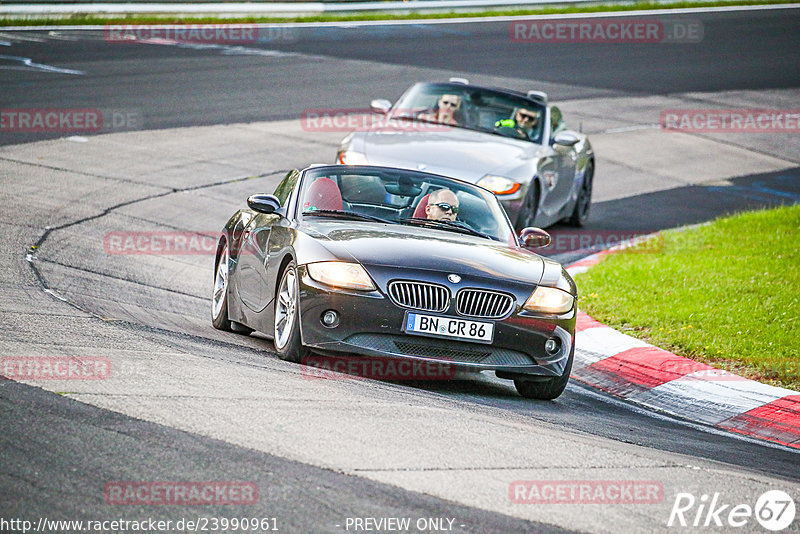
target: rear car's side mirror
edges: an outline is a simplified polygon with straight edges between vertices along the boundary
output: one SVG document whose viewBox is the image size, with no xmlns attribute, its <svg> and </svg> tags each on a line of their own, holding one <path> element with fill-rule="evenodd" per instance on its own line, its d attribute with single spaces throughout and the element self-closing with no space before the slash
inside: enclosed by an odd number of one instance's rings
<svg viewBox="0 0 800 534">
<path fill-rule="evenodd" d="M 255 194 L 247 198 L 247 205 L 255 211 L 267 214 L 271 214 L 278 210 L 281 207 L 279 199 L 275 196 L 270 194 Z"/>
<path fill-rule="evenodd" d="M 531 227 L 525 227 L 520 233 L 520 241 L 524 248 L 531 249 L 543 248 L 549 245 L 553 241 L 549 233 L 539 228 Z"/>
<path fill-rule="evenodd" d="M 578 143 L 580 139 L 576 133 L 571 131 L 564 131 L 557 133 L 553 139 L 553 142 L 558 145 L 570 147 Z"/>
<path fill-rule="evenodd" d="M 374 113 L 381 114 L 387 114 L 392 106 L 391 102 L 387 100 L 383 99 L 376 99 L 371 101 L 370 105 L 371 109 Z"/>
</svg>

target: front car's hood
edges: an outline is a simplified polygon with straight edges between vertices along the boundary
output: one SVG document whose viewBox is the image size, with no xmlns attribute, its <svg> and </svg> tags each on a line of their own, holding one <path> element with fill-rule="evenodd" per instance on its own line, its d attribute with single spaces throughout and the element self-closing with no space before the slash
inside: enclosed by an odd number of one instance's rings
<svg viewBox="0 0 800 534">
<path fill-rule="evenodd" d="M 348 260 L 353 259 L 367 266 L 393 267 L 452 273 L 464 276 L 537 284 L 541 280 L 544 269 L 544 262 L 540 256 L 522 249 L 510 248 L 504 243 L 442 230 L 401 225 L 359 222 L 356 229 L 352 221 L 334 221 L 309 218 L 302 223 L 303 231 L 316 238 L 317 242 L 329 250 L 337 259 Z"/>
<path fill-rule="evenodd" d="M 375 165 L 406 168 L 450 176 L 474 183 L 488 173 L 505 173 L 524 165 L 543 153 L 543 147 L 530 142 L 454 127 L 446 130 L 429 132 L 419 131 L 409 131 L 388 127 L 384 127 L 360 133 L 360 139 L 354 139 L 353 148 L 365 154 L 370 164 Z"/>
</svg>

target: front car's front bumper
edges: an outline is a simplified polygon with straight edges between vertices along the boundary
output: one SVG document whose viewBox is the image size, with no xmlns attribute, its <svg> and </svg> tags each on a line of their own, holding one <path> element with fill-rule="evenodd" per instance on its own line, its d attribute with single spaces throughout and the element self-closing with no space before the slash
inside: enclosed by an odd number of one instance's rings
<svg viewBox="0 0 800 534">
<path fill-rule="evenodd" d="M 516 375 L 561 376 L 573 350 L 576 315 L 575 308 L 560 316 L 537 316 L 521 311 L 521 306 L 530 294 L 518 294 L 513 311 L 507 317 L 497 320 L 462 317 L 471 321 L 494 322 L 494 338 L 491 344 L 408 334 L 403 331 L 407 310 L 392 302 L 384 292 L 390 276 L 390 269 L 383 270 L 376 281 L 381 290 L 369 292 L 335 290 L 310 278 L 304 265 L 298 268 L 300 288 L 300 325 L 303 344 L 322 354 L 399 358 L 445 363 L 463 369 L 475 371 L 492 370 Z M 322 322 L 322 315 L 329 310 L 335 311 L 340 319 L 336 327 L 325 327 Z M 545 351 L 545 342 L 556 337 L 561 348 L 552 356 Z M 463 280 L 462 286 L 492 288 L 489 280 Z M 458 317 L 452 308 L 440 314 L 423 312 L 427 314 Z M 376 279 L 374 267 L 371 273 Z"/>
</svg>

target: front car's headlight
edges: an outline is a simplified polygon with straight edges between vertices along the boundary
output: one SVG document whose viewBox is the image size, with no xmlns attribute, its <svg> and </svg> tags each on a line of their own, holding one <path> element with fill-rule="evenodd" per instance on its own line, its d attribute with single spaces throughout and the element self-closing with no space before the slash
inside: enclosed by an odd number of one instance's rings
<svg viewBox="0 0 800 534">
<path fill-rule="evenodd" d="M 571 310 L 574 303 L 574 297 L 570 293 L 554 287 L 539 286 L 534 291 L 523 306 L 526 311 L 538 313 L 553 314 L 562 314 Z"/>
<path fill-rule="evenodd" d="M 328 261 L 330 262 L 323 262 L 311 263 L 307 265 L 307 270 L 310 277 L 314 280 L 321 283 L 335 287 L 348 289 L 365 290 L 375 290 L 376 288 L 366 271 L 360 264 L 355 263 Z"/>
<path fill-rule="evenodd" d="M 521 184 L 503 176 L 491 175 L 487 174 L 480 179 L 477 183 L 477 185 L 490 190 L 498 195 L 507 195 L 515 193 L 519 190 Z"/>
<path fill-rule="evenodd" d="M 365 154 L 363 153 L 350 150 L 345 150 L 340 152 L 338 157 L 339 163 L 347 165 L 368 165 L 369 163 Z"/>
</svg>

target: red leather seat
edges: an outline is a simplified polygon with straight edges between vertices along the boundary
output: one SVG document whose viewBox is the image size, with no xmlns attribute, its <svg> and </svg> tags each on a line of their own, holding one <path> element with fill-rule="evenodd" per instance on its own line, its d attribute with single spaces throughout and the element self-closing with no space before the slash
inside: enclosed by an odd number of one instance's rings
<svg viewBox="0 0 800 534">
<path fill-rule="evenodd" d="M 323 177 L 313 182 L 307 191 L 302 206 L 303 211 L 312 209 L 321 210 L 330 210 L 339 211 L 343 209 L 343 202 L 341 193 L 336 183 L 329 178 Z"/>
<path fill-rule="evenodd" d="M 417 205 L 413 214 L 413 218 L 427 218 L 427 214 L 426 209 L 430 195 L 431 194 L 427 194 L 421 199 Z"/>
</svg>

